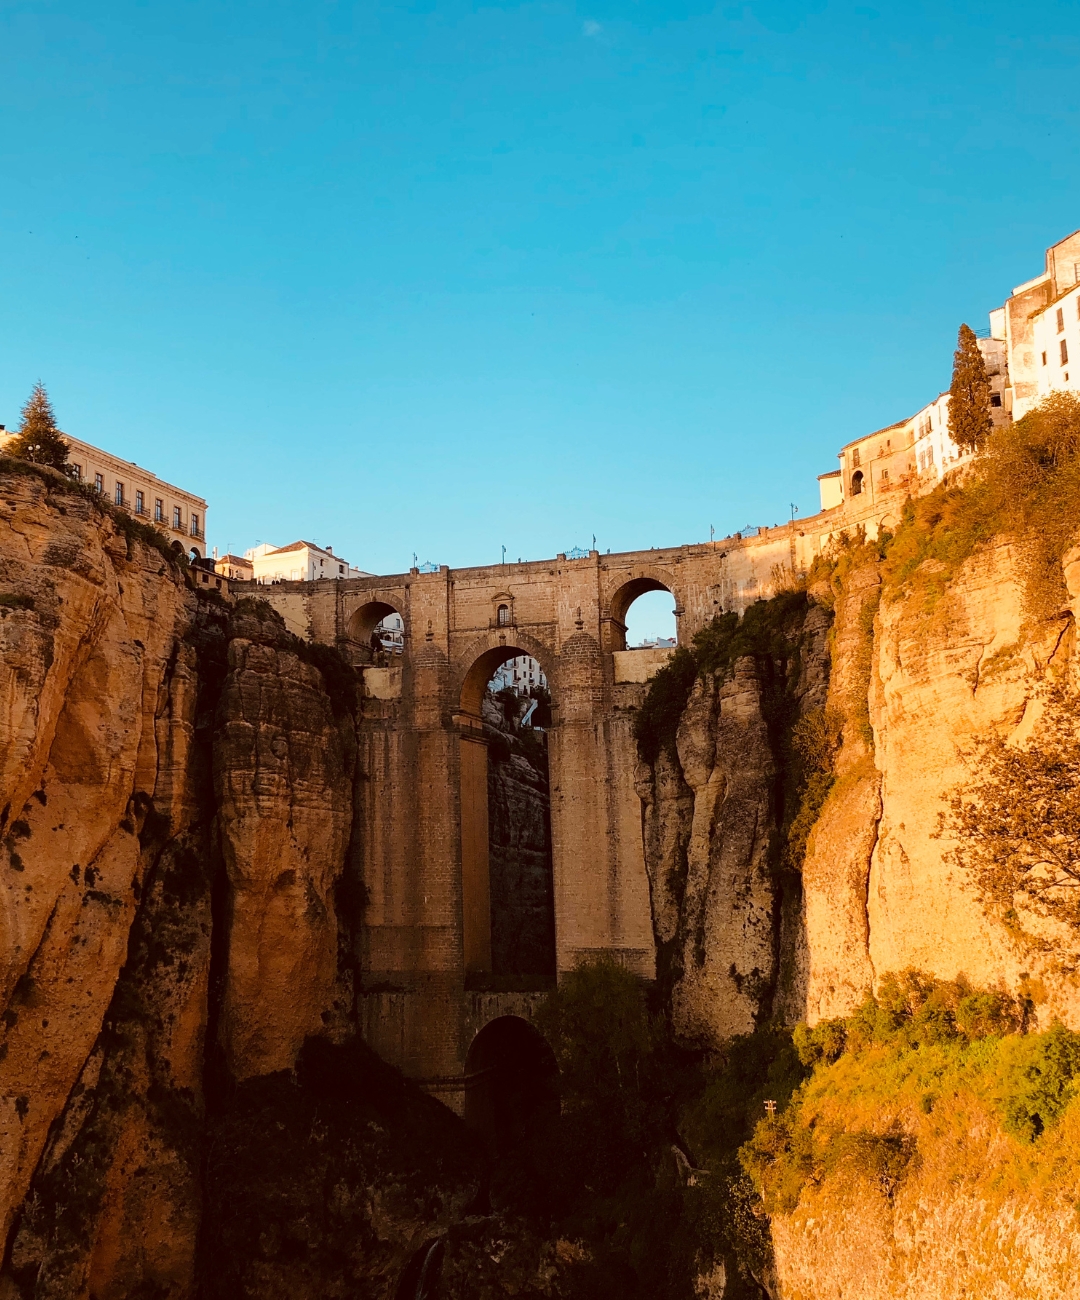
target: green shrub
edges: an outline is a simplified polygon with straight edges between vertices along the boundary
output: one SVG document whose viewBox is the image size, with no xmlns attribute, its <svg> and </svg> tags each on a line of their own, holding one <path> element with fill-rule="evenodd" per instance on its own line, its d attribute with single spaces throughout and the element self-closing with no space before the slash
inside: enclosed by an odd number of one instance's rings
<svg viewBox="0 0 1080 1300">
<path fill-rule="evenodd" d="M 872 1179 L 887 1198 L 892 1196 L 918 1152 L 918 1125 L 933 1114 L 935 1123 L 967 1131 L 973 1106 L 1024 1146 L 1046 1140 L 1080 1095 L 1080 1036 L 1058 1025 L 1041 1034 L 1021 1034 L 1023 1012 L 1016 1000 L 997 990 L 975 990 L 962 980 L 944 982 L 911 970 L 884 978 L 876 996 L 869 996 L 852 1016 L 795 1028 L 792 1040 L 800 1060 L 813 1074 L 781 1101 L 777 1114 L 760 1119 L 738 1157 L 770 1212 L 791 1213 L 807 1183 L 848 1172 Z M 1014 1186 L 1022 1186 L 1033 1174 L 1018 1155 L 1010 1167 Z M 959 1177 L 968 1176 L 960 1143 L 953 1152 Z M 1079 1150 L 1070 1156 L 1072 1175 L 1080 1177 Z"/>
<path fill-rule="evenodd" d="M 1000 1105 L 1006 1130 L 1027 1143 L 1033 1142 L 1060 1120 L 1065 1110 L 1080 1092 L 1080 1035 L 1055 1024 L 1047 1033 L 1028 1037 L 1015 1044 L 1010 1059 Z"/>
<path fill-rule="evenodd" d="M 656 762 L 662 750 L 674 754 L 678 726 L 698 675 L 698 665 L 692 653 L 684 647 L 679 647 L 664 666 L 652 678 L 641 707 L 634 719 L 634 735 L 641 758 L 650 765 Z"/>
</svg>

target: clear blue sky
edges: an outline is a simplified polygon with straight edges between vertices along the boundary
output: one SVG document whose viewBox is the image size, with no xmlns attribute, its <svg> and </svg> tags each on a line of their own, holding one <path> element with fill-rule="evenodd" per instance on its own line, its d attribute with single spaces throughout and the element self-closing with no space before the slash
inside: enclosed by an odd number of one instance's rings
<svg viewBox="0 0 1080 1300">
<path fill-rule="evenodd" d="M 0 11 L 0 420 L 12 427 L 34 380 L 46 382 L 63 427 L 207 496 L 212 544 L 233 549 L 305 537 L 333 545 L 366 570 L 399 572 L 418 559 L 461 565 L 547 556 L 576 545 L 618 550 L 694 541 L 817 508 L 816 480 L 849 438 L 909 414 L 947 385 L 958 322 L 980 325 L 1013 285 L 1041 271 L 1044 247 L 1080 225 L 1080 6 L 1074 3 L 710 4 L 697 0 L 552 0 L 548 3 L 142 2 L 7 1 Z"/>
</svg>

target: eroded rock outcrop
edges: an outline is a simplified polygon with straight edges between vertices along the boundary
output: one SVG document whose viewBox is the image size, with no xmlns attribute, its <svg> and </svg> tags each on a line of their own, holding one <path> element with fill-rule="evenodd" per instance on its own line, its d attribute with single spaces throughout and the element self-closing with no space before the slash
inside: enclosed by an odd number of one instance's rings
<svg viewBox="0 0 1080 1300">
<path fill-rule="evenodd" d="M 780 837 L 786 818 L 783 755 L 795 719 L 824 705 L 829 675 L 825 644 L 830 618 L 821 606 L 796 600 L 773 639 L 756 652 L 738 655 L 730 665 L 698 675 L 678 725 L 675 745 L 661 746 L 655 762 L 639 768 L 637 786 L 645 808 L 646 856 L 662 977 L 668 988 L 674 1031 L 686 1041 L 708 1045 L 751 1030 L 787 992 L 781 985 L 793 979 L 798 917 L 798 882 L 784 870 Z"/>
</svg>

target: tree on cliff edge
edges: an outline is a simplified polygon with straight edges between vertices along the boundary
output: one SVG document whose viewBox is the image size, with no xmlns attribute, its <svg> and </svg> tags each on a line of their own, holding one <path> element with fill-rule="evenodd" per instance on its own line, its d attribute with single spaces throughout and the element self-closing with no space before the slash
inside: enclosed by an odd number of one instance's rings
<svg viewBox="0 0 1080 1300">
<path fill-rule="evenodd" d="M 71 468 L 68 458 L 68 446 L 57 426 L 54 413 L 46 391 L 42 383 L 38 380 L 22 412 L 22 425 L 5 450 L 8 455 L 70 473 Z"/>
<path fill-rule="evenodd" d="M 978 741 L 967 757 L 974 779 L 951 793 L 947 812 L 940 816 L 939 831 L 956 839 L 956 846 L 945 858 L 970 871 L 985 903 L 1021 936 L 1044 948 L 1048 940 L 1025 933 L 1022 913 L 1063 923 L 1075 933 L 1080 932 L 1080 735 L 1075 698 L 1057 684 L 1045 691 L 1043 713 L 1027 745 L 1015 745 L 996 735 Z"/>
<path fill-rule="evenodd" d="M 954 363 L 948 416 L 950 437 L 961 450 L 978 450 L 992 429 L 990 398 L 990 382 L 975 333 L 967 324 L 961 324 L 958 336 L 958 346 L 954 354 Z"/>
</svg>

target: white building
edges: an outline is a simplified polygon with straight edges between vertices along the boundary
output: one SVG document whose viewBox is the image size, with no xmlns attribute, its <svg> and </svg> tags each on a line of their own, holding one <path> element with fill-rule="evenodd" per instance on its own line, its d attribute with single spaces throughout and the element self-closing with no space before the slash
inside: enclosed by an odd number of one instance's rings
<svg viewBox="0 0 1080 1300">
<path fill-rule="evenodd" d="M 1044 273 L 1016 288 L 1002 307 L 989 313 L 989 336 L 978 340 L 990 382 L 991 415 L 996 426 L 1019 418 L 1055 391 L 1080 391 L 1080 230 L 1046 250 Z M 870 505 L 877 505 L 886 495 L 899 491 L 915 494 L 929 490 L 949 470 L 971 457 L 954 444 L 948 432 L 949 394 L 945 392 L 908 419 L 853 440 L 840 451 L 841 468 L 818 477 L 822 510 L 830 510 L 864 495 Z"/>
<path fill-rule="evenodd" d="M 64 433 L 63 437 L 69 448 L 69 458 L 75 479 L 94 488 L 103 498 L 144 522 L 153 524 L 182 550 L 201 557 L 205 555 L 207 504 L 204 499 L 164 481 L 145 469 Z M 0 450 L 17 435 L 0 427 Z"/>
<path fill-rule="evenodd" d="M 500 665 L 493 675 L 488 688 L 492 692 L 508 689 L 519 695 L 527 695 L 533 687 L 547 686 L 546 678 L 538 662 L 530 656 L 516 656 Z"/>
<path fill-rule="evenodd" d="M 332 547 L 322 548 L 311 542 L 299 540 L 284 547 L 275 547 L 264 542 L 244 552 L 244 558 L 251 562 L 254 580 L 263 585 L 284 581 L 315 581 L 321 579 L 340 579 L 370 576 L 363 571 L 350 565 L 344 558 L 333 553 Z"/>
<path fill-rule="evenodd" d="M 1043 274 L 1016 287 L 1002 307 L 990 314 L 991 335 L 1003 344 L 1007 371 L 1004 393 L 1005 408 L 1017 420 L 1052 392 L 1080 390 L 1076 365 L 1080 349 L 1080 230 L 1046 249 Z"/>
</svg>

